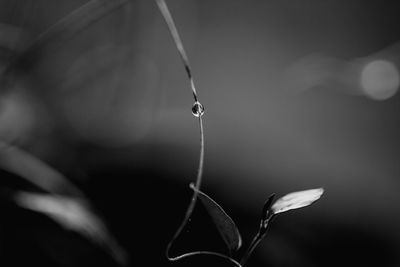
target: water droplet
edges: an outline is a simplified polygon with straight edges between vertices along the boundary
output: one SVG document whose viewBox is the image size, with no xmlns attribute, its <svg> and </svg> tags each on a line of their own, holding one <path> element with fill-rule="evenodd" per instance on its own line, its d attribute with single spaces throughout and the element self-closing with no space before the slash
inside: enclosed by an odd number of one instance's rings
<svg viewBox="0 0 400 267">
<path fill-rule="evenodd" d="M 204 113 L 204 106 L 199 102 L 197 101 L 193 104 L 192 109 L 192 113 L 195 117 L 199 117 L 203 115 Z"/>
</svg>

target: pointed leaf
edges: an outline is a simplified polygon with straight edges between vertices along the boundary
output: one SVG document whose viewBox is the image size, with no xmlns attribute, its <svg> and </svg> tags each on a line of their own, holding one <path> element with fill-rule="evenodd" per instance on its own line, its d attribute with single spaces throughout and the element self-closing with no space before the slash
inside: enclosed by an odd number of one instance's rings
<svg viewBox="0 0 400 267">
<path fill-rule="evenodd" d="M 46 215 L 53 220 L 66 229 L 71 231 L 75 231 L 89 240 L 103 248 L 111 254 L 117 262 L 124 266 L 127 262 L 127 256 L 125 251 L 121 248 L 113 237 L 109 232 L 105 224 L 101 218 L 97 216 L 88 203 L 83 199 L 72 197 L 57 195 L 18 191 L 14 196 L 15 203 L 21 207 Z"/>
<path fill-rule="evenodd" d="M 47 193 L 37 193 L 11 189 L 12 188 L 3 188 L 0 192 L 0 197 L 5 197 L 21 207 L 46 215 L 66 229 L 76 232 L 108 251 L 121 265 L 125 265 L 127 261 L 127 255 L 123 248 L 120 247 L 116 240 L 109 231 L 104 221 L 91 206 L 90 202 L 81 190 L 76 187 L 71 181 L 49 165 L 27 152 L 6 143 L 0 142 L 0 168 L 18 176 L 34 185 Z"/>
<path fill-rule="evenodd" d="M 320 198 L 324 191 L 323 188 L 316 188 L 318 189 L 313 189 L 301 191 L 290 193 L 284 196 L 279 199 L 272 205 L 271 209 L 274 214 L 285 212 L 290 210 L 304 207 L 310 205 L 314 202 Z"/>
<path fill-rule="evenodd" d="M 261 218 L 262 223 L 263 222 L 268 219 L 268 218 L 270 214 L 270 210 L 272 203 L 273 199 L 274 201 L 275 194 L 273 194 L 269 196 L 269 197 L 266 201 L 263 207 Z"/>
<path fill-rule="evenodd" d="M 0 141 L 0 168 L 18 176 L 31 183 L 42 190 L 50 193 L 59 194 L 68 194 L 83 197 L 83 193 L 66 177 L 46 163 L 33 155 L 12 145 Z"/>
<path fill-rule="evenodd" d="M 189 185 L 194 191 L 198 193 L 199 198 L 209 213 L 213 220 L 224 241 L 228 247 L 231 252 L 236 250 L 240 248 L 242 242 L 240 234 L 235 224 L 228 214 L 223 210 L 221 206 L 217 204 L 217 203 L 204 193 L 199 190 L 192 184 Z"/>
</svg>

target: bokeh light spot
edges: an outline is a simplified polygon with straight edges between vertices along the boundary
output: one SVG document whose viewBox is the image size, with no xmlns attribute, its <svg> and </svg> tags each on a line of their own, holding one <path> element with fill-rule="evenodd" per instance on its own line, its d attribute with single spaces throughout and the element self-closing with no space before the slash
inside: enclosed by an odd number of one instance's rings
<svg viewBox="0 0 400 267">
<path fill-rule="evenodd" d="M 362 70 L 361 75 L 361 87 L 365 95 L 375 100 L 384 100 L 389 98 L 393 96 L 397 91 L 399 87 L 400 81 L 399 72 L 394 64 L 386 60 L 375 60 L 366 64 Z"/>
</svg>

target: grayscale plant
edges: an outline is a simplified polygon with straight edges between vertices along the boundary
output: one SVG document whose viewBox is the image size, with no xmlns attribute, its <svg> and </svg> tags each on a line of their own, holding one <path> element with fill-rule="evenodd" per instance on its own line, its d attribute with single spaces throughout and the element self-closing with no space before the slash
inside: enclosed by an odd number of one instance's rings
<svg viewBox="0 0 400 267">
<path fill-rule="evenodd" d="M 271 195 L 266 201 L 262 210 L 258 231 L 249 245 L 238 259 L 233 256 L 235 252 L 242 248 L 242 239 L 239 230 L 233 220 L 221 206 L 201 190 L 204 160 L 204 137 L 203 118 L 205 110 L 199 99 L 189 61 L 182 42 L 172 17 L 164 0 L 155 0 L 172 36 L 188 77 L 190 86 L 194 101 L 191 110 L 193 115 L 198 119 L 200 136 L 200 146 L 198 168 L 195 182 L 190 184 L 193 194 L 183 219 L 167 246 L 166 253 L 168 260 L 175 261 L 195 255 L 205 255 L 223 258 L 238 267 L 244 266 L 255 249 L 264 238 L 271 222 L 277 215 L 295 209 L 306 207 L 318 200 L 324 192 L 322 188 L 300 191 L 288 194 L 274 201 L 275 195 Z M 9 200 L 22 208 L 42 214 L 50 218 L 64 228 L 79 234 L 111 255 L 116 262 L 123 266 L 128 264 L 128 256 L 124 248 L 120 246 L 103 219 L 92 205 L 87 196 L 63 175 L 44 162 L 10 144 L 0 143 L 0 167 L 25 179 L 40 189 L 40 193 L 17 190 L 0 189 L 0 198 Z M 60 42 L 83 30 L 89 25 L 121 6 L 127 4 L 129 0 L 91 0 L 60 20 L 12 55 L 6 66 L 0 70 L 0 83 L 5 84 L 13 82 L 18 74 L 18 69 L 29 59 L 35 58 L 38 48 L 48 47 L 54 42 Z M 212 251 L 195 251 L 173 256 L 170 252 L 171 248 L 189 221 L 196 206 L 197 200 L 202 203 L 210 216 L 229 251 L 228 255 Z"/>
<path fill-rule="evenodd" d="M 188 257 L 198 255 L 206 255 L 219 257 L 229 261 L 236 266 L 240 267 L 244 266 L 256 247 L 266 235 L 271 221 L 279 214 L 286 212 L 290 210 L 302 208 L 310 205 L 319 199 L 324 192 L 323 188 L 312 189 L 290 193 L 278 199 L 274 202 L 275 194 L 271 195 L 267 200 L 263 208 L 258 231 L 250 244 L 242 256 L 238 259 L 233 258 L 233 253 L 240 249 L 242 244 L 242 238 L 236 225 L 229 215 L 225 212 L 221 206 L 210 197 L 200 190 L 202 180 L 204 157 L 204 133 L 202 116 L 204 115 L 204 106 L 199 102 L 189 61 L 182 42 L 170 12 L 164 0 L 156 0 L 159 9 L 165 21 L 172 36 L 186 71 L 194 99 L 192 110 L 193 115 L 198 118 L 200 131 L 200 151 L 198 168 L 196 182 L 190 184 L 190 188 L 193 189 L 193 194 L 183 220 L 167 246 L 166 251 L 167 258 L 171 261 L 176 261 Z M 189 252 L 176 256 L 170 256 L 170 250 L 175 241 L 180 235 L 182 231 L 190 219 L 196 204 L 198 198 L 204 205 L 228 249 L 229 255 L 211 251 L 197 251 Z"/>
</svg>

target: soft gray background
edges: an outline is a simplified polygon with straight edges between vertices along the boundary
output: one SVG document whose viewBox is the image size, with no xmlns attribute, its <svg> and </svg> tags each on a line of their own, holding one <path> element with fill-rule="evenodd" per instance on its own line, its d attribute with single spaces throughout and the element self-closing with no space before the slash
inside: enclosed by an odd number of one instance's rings
<svg viewBox="0 0 400 267">
<path fill-rule="evenodd" d="M 258 214 L 265 199 L 274 192 L 280 195 L 293 191 L 324 186 L 325 193 L 322 199 L 311 207 L 284 215 L 276 221 L 269 238 L 256 252 L 260 264 L 272 266 L 399 266 L 400 231 L 399 158 L 399 96 L 395 94 L 386 100 L 376 100 L 364 94 L 360 86 L 360 77 L 363 67 L 373 60 L 382 59 L 390 61 L 396 67 L 400 66 L 398 45 L 400 30 L 396 1 L 358 1 L 312 0 L 250 1 L 173 0 L 167 1 L 180 33 L 192 65 L 200 99 L 206 110 L 204 117 L 206 149 L 203 189 L 234 214 L 247 243 L 258 224 Z M 143 193 L 150 208 L 162 201 L 174 216 L 155 219 L 166 226 L 153 242 L 165 244 L 173 232 L 188 200 L 187 184 L 194 180 L 198 154 L 198 126 L 190 111 L 192 98 L 185 72 L 171 37 L 153 1 L 132 1 L 75 36 L 48 49 L 17 80 L 2 100 L 4 109 L 0 110 L 0 135 L 5 140 L 16 143 L 61 171 L 88 189 L 97 183 L 95 173 L 99 175 L 98 198 L 117 195 L 119 188 L 112 183 L 132 184 L 132 191 L 122 190 L 127 194 Z M 6 27 L 15 26 L 16 38 L 3 34 L 1 39 L 16 40 L 10 46 L 16 49 L 25 40 L 32 38 L 85 1 L 14 1 L 0 1 L 0 22 Z M 114 202 L 121 209 L 114 227 L 129 214 L 130 203 Z M 109 181 L 99 174 L 104 166 L 116 173 L 130 173 Z M 165 257 L 161 249 L 143 248 L 153 259 Z M 177 185 L 176 189 L 153 189 L 158 185 Z M 135 175 L 144 169 L 150 171 L 155 177 Z M 150 184 L 139 179 L 155 179 Z M 182 201 L 182 206 L 166 205 Z M 125 243 L 133 242 L 125 233 Z"/>
</svg>

